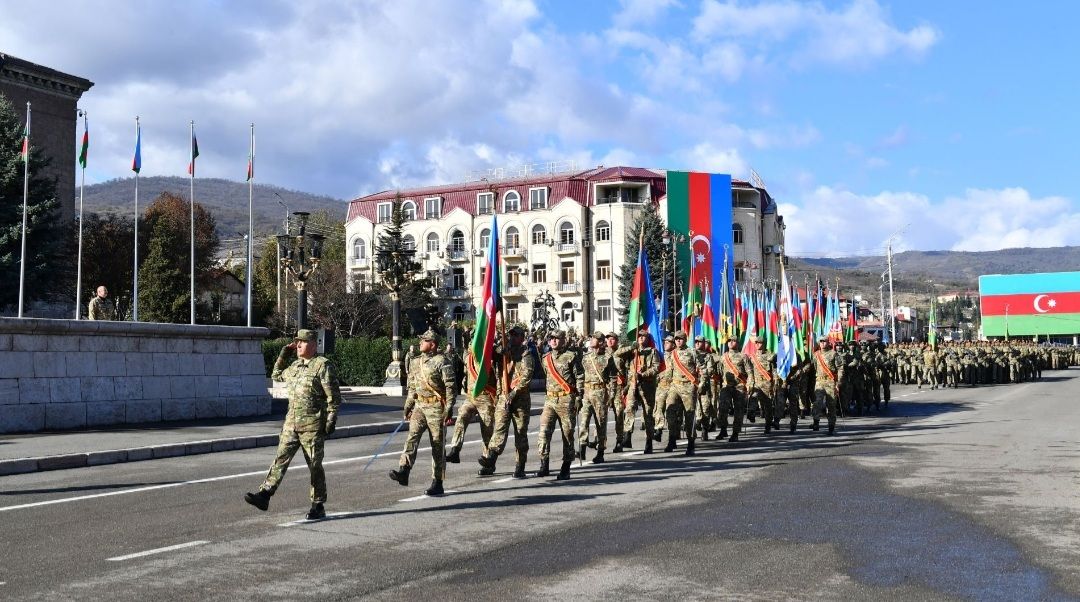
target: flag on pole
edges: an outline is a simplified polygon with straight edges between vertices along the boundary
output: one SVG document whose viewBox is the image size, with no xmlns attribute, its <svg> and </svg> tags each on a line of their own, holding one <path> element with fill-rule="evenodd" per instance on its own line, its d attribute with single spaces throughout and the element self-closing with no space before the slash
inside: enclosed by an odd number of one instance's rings
<svg viewBox="0 0 1080 602">
<path fill-rule="evenodd" d="M 847 324 L 845 329 L 844 338 L 846 342 L 852 342 L 856 340 L 857 322 L 857 309 L 856 302 L 852 299 L 848 307 L 848 317 Z"/>
<path fill-rule="evenodd" d="M 656 341 L 661 332 L 660 317 L 656 305 L 656 300 L 652 293 L 651 280 L 646 252 L 644 247 L 642 233 L 639 249 L 638 263 L 635 272 L 631 297 L 628 312 L 627 331 L 628 337 L 636 337 L 638 329 L 644 326 L 653 338 L 653 342 L 658 354 L 660 361 L 664 360 L 662 341 Z"/>
<path fill-rule="evenodd" d="M 751 290 L 751 294 L 747 295 L 746 316 L 747 314 L 746 326 L 742 343 L 742 352 L 747 354 L 756 353 L 756 348 L 751 342 L 750 337 L 758 335 L 758 328 L 756 322 L 757 312 L 755 306 L 755 296 Z"/>
<path fill-rule="evenodd" d="M 493 367 L 496 314 L 500 306 L 501 285 L 497 217 L 493 213 L 492 218 L 491 233 L 485 269 L 481 303 L 477 310 L 475 327 L 470 347 L 472 355 L 478 366 L 478 373 L 473 385 L 471 394 L 475 396 L 480 395 L 488 384 L 488 379 Z"/>
<path fill-rule="evenodd" d="M 141 126 L 137 124 L 137 137 L 134 154 L 132 165 L 132 171 L 137 174 L 139 174 L 141 170 Z"/>
<path fill-rule="evenodd" d="M 19 161 L 24 162 L 28 161 L 29 147 L 29 127 L 24 127 L 21 147 L 19 155 Z"/>
<path fill-rule="evenodd" d="M 720 344 L 717 320 L 712 307 L 712 293 L 710 283 L 706 280 L 704 295 L 705 299 L 701 322 L 701 333 L 714 349 L 718 349 Z"/>
<path fill-rule="evenodd" d="M 253 151 L 249 151 L 249 155 L 248 159 L 246 179 L 245 181 L 250 181 L 254 178 L 253 167 Z"/>
<path fill-rule="evenodd" d="M 777 372 L 781 379 L 786 379 L 796 361 L 795 324 L 790 288 L 782 260 L 780 266 L 781 277 L 778 324 L 779 335 L 777 343 Z"/>
<path fill-rule="evenodd" d="M 931 297 L 930 313 L 929 317 L 928 336 L 928 342 L 933 349 L 936 349 L 937 337 L 937 327 L 936 320 L 934 299 Z"/>
<path fill-rule="evenodd" d="M 87 166 L 89 140 L 88 133 L 88 127 L 84 121 L 84 133 L 82 139 L 80 152 L 78 160 L 80 165 L 84 170 Z"/>
<path fill-rule="evenodd" d="M 659 341 L 657 347 L 662 349 L 662 342 L 667 334 L 666 329 L 668 317 L 668 297 L 666 287 L 666 281 L 662 285 L 660 305 L 658 309 L 659 315 L 659 324 L 660 330 L 657 335 Z"/>
<path fill-rule="evenodd" d="M 195 160 L 199 155 L 197 140 L 193 129 L 192 128 L 191 151 L 191 159 L 188 168 L 188 172 L 193 178 L 195 175 Z"/>
</svg>

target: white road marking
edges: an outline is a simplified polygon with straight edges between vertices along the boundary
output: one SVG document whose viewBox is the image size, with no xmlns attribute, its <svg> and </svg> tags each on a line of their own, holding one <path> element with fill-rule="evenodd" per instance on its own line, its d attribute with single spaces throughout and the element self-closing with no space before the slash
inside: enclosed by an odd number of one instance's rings
<svg viewBox="0 0 1080 602">
<path fill-rule="evenodd" d="M 277 525 L 280 527 L 287 527 L 320 522 L 325 519 L 309 520 L 305 518 Z M 335 518 L 333 517 L 348 516 L 354 514 L 350 512 L 333 512 L 326 514 L 326 519 Z"/>
<path fill-rule="evenodd" d="M 402 499 L 398 500 L 398 502 L 410 502 L 417 501 L 425 499 L 441 497 L 442 496 L 431 496 L 424 494 L 416 496 Z M 452 494 L 458 492 L 455 490 L 445 490 L 444 495 Z"/>
<path fill-rule="evenodd" d="M 116 557 L 108 558 L 107 561 L 123 561 L 152 555 L 192 547 L 205 544 L 210 542 L 203 540 L 199 540 L 160 548 Z"/>
<path fill-rule="evenodd" d="M 634 456 L 641 455 L 645 454 L 644 453 L 643 449 L 642 451 L 638 451 L 620 454 L 621 457 L 629 457 Z"/>
</svg>

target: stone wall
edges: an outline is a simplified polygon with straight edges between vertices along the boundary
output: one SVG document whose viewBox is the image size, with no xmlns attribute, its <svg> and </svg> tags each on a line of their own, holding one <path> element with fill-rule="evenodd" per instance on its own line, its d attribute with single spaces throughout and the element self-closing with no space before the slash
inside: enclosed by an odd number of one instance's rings
<svg viewBox="0 0 1080 602">
<path fill-rule="evenodd" d="M 271 402 L 260 343 L 270 333 L 265 328 L 37 319 L 0 318 L 0 432 L 21 432 L 193 419 L 263 415 L 271 413 Z"/>
</svg>

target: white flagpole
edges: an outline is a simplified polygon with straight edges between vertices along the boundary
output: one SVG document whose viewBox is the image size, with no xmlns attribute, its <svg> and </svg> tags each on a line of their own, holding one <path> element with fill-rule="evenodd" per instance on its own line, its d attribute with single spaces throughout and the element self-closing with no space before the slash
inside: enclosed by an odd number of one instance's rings
<svg viewBox="0 0 1080 602">
<path fill-rule="evenodd" d="M 18 303 L 18 310 L 17 317 L 23 318 L 26 248 L 28 203 L 29 165 L 30 145 L 29 141 L 31 122 L 31 104 L 28 100 L 27 105 L 26 121 L 24 139 L 26 146 L 26 154 L 24 157 L 24 191 L 21 234 L 21 248 L 20 269 Z"/>
<path fill-rule="evenodd" d="M 79 221 L 78 242 L 77 265 L 77 278 L 75 312 L 74 320 L 79 320 L 81 307 L 81 288 L 82 284 L 81 275 L 83 242 L 84 204 L 85 172 L 85 164 L 81 164 L 81 175 L 79 199 Z M 84 136 L 88 135 L 87 113 L 82 110 L 78 110 L 78 114 L 83 117 L 84 125 Z M 80 147 L 80 158 L 81 156 L 81 145 Z"/>
<path fill-rule="evenodd" d="M 139 249 L 138 235 L 139 231 L 139 171 L 135 171 L 135 188 L 134 235 L 134 254 L 133 277 L 133 321 L 139 322 L 138 309 L 138 297 Z M 139 168 L 141 171 L 141 133 L 139 120 L 139 116 L 136 116 L 135 120 L 137 140 L 137 145 L 136 150 L 140 164 Z"/>
<path fill-rule="evenodd" d="M 253 195 L 254 173 L 254 146 L 255 142 L 254 133 L 254 123 L 250 125 L 249 174 L 248 180 L 249 188 L 249 227 L 247 245 L 247 256 L 246 281 L 247 289 L 246 304 L 247 326 L 252 327 L 252 310 L 253 272 Z"/>
<path fill-rule="evenodd" d="M 195 249 L 194 190 L 195 168 L 194 143 L 195 143 L 194 132 L 194 121 L 190 121 L 190 151 L 189 155 L 191 160 L 190 167 L 190 281 L 190 324 L 195 325 Z"/>
</svg>

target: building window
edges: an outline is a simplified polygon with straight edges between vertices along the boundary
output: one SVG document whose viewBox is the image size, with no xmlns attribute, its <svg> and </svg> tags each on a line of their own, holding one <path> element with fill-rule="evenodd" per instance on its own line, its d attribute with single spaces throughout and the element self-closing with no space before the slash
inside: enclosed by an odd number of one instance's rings
<svg viewBox="0 0 1080 602">
<path fill-rule="evenodd" d="M 532 283 L 546 283 L 546 264 L 532 264 Z"/>
<path fill-rule="evenodd" d="M 548 192 L 547 188 L 531 188 L 529 191 L 529 205 L 530 209 L 547 209 L 547 202 Z"/>
<path fill-rule="evenodd" d="M 507 269 L 505 274 L 506 278 L 505 286 L 508 288 L 518 288 L 520 285 L 520 275 L 517 269 L 510 268 L 512 269 Z"/>
<path fill-rule="evenodd" d="M 493 212 L 494 198 L 494 193 L 488 192 L 483 193 L 478 193 L 477 198 L 478 214 L 490 214 Z"/>
<path fill-rule="evenodd" d="M 519 248 L 520 244 L 520 235 L 518 229 L 512 226 L 507 229 L 505 245 L 506 248 Z"/>
<path fill-rule="evenodd" d="M 404 219 L 409 220 L 416 221 L 416 203 L 410 200 L 402 202 L 402 212 Z"/>
<path fill-rule="evenodd" d="M 486 228 L 481 231 L 479 238 L 480 248 L 486 250 L 490 246 L 491 232 L 490 228 Z"/>
<path fill-rule="evenodd" d="M 561 308 L 561 317 L 562 321 L 569 323 L 574 322 L 574 310 L 572 302 L 564 302 Z"/>
<path fill-rule="evenodd" d="M 461 267 L 453 268 L 451 288 L 455 290 L 466 290 L 467 284 L 465 274 L 465 270 L 462 266 Z"/>
<path fill-rule="evenodd" d="M 441 216 L 441 207 L 442 199 L 438 197 L 425 198 L 425 219 L 439 219 Z"/>
<path fill-rule="evenodd" d="M 732 228 L 733 234 L 733 244 L 744 244 L 744 233 L 741 224 L 735 223 Z"/>
<path fill-rule="evenodd" d="M 515 191 L 511 190 L 504 195 L 503 206 L 503 213 L 518 212 L 520 209 L 520 195 Z"/>
<path fill-rule="evenodd" d="M 607 299 L 597 300 L 597 308 L 596 321 L 602 322 L 607 321 L 611 321 L 612 317 L 612 312 L 611 301 Z"/>
<path fill-rule="evenodd" d="M 609 223 L 605 221 L 601 221 L 597 223 L 595 240 L 598 242 L 611 241 L 611 229 Z"/>
<path fill-rule="evenodd" d="M 612 273 L 610 260 L 601 260 L 596 263 L 596 272 L 598 281 L 606 281 L 611 280 Z"/>
<path fill-rule="evenodd" d="M 459 305 L 454 308 L 452 314 L 453 320 L 460 322 L 467 319 L 467 315 L 466 311 L 464 307 Z"/>
<path fill-rule="evenodd" d="M 518 303 L 506 303 L 504 307 L 506 314 L 506 321 L 510 323 L 517 323 L 519 320 L 519 316 Z"/>
<path fill-rule="evenodd" d="M 377 206 L 377 223 L 387 223 L 391 221 L 392 215 L 392 203 L 379 203 Z"/>
<path fill-rule="evenodd" d="M 367 257 L 366 248 L 366 243 L 364 239 L 358 237 L 353 240 L 352 246 L 353 250 L 353 259 L 362 259 Z"/>
<path fill-rule="evenodd" d="M 464 252 L 466 248 L 464 234 L 459 230 L 455 230 L 451 233 L 450 242 L 450 248 L 449 250 L 457 252 Z"/>
<path fill-rule="evenodd" d="M 740 267 L 734 267 L 734 280 L 737 282 L 742 282 L 746 280 L 745 276 L 745 272 L 746 268 Z"/>
<path fill-rule="evenodd" d="M 437 233 L 428 233 L 426 240 L 426 246 L 425 250 L 430 253 L 433 252 L 438 252 L 440 249 L 440 241 L 439 237 Z"/>
<path fill-rule="evenodd" d="M 531 232 L 531 244 L 535 245 L 546 244 L 547 240 L 546 229 L 542 224 L 533 225 Z"/>
<path fill-rule="evenodd" d="M 560 269 L 560 281 L 564 284 L 571 284 L 575 282 L 575 269 L 574 262 L 570 261 L 571 262 L 562 262 Z"/>
<path fill-rule="evenodd" d="M 415 238 L 411 235 L 407 234 L 402 237 L 402 245 L 405 250 L 416 250 L 416 245 Z"/>
<path fill-rule="evenodd" d="M 563 245 L 572 245 L 575 241 L 575 234 L 573 225 L 569 222 L 563 222 L 559 227 L 559 242 Z"/>
</svg>

